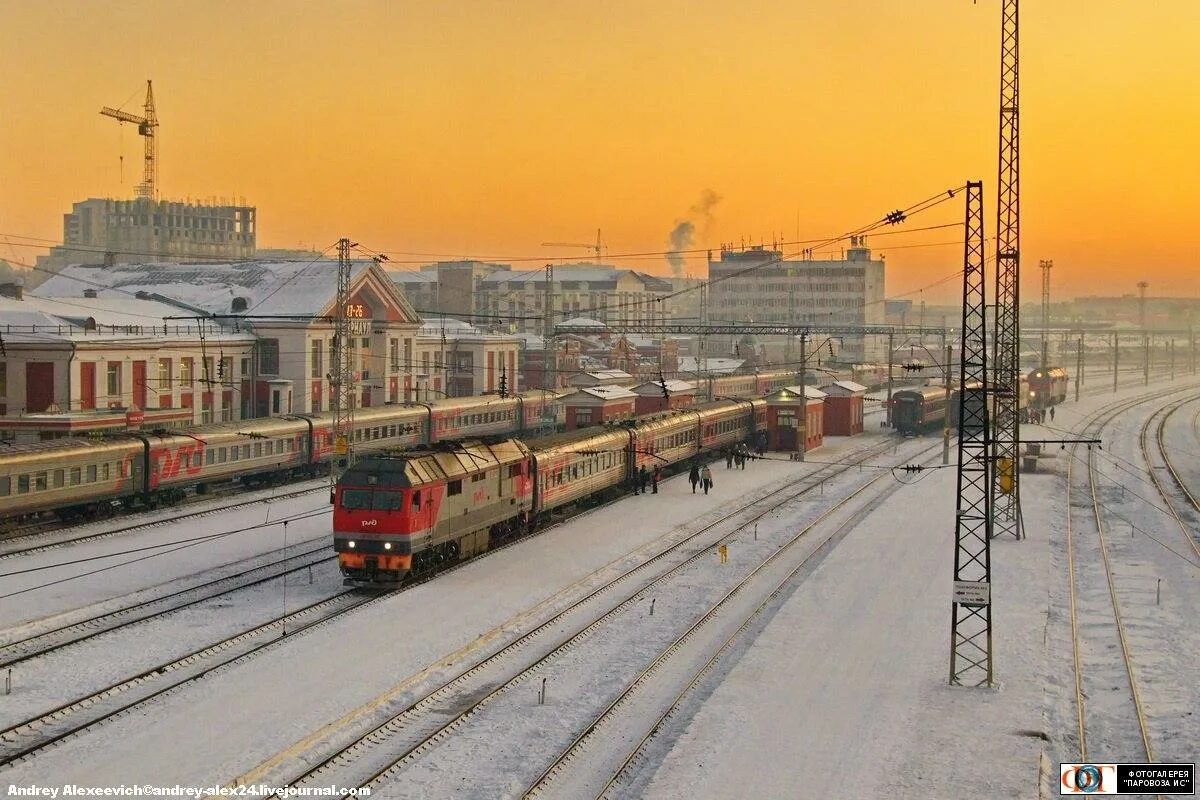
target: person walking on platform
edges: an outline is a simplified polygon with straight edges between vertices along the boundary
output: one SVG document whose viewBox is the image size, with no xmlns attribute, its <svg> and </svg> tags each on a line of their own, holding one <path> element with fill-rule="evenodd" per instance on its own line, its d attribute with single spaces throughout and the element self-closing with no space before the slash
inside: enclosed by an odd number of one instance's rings
<svg viewBox="0 0 1200 800">
<path fill-rule="evenodd" d="M 712 473 L 708 466 L 705 466 L 701 471 L 701 479 L 705 495 L 709 494 L 709 489 L 713 487 Z"/>
<path fill-rule="evenodd" d="M 1053 406 L 1049 409 L 1049 412 L 1050 420 L 1053 421 L 1055 416 L 1055 410 Z"/>
<path fill-rule="evenodd" d="M 692 492 L 696 494 L 696 489 L 701 480 L 699 467 L 693 462 L 689 472 L 689 481 L 692 487 Z"/>
<path fill-rule="evenodd" d="M 658 494 L 658 486 L 660 478 L 660 468 L 656 465 L 651 475 L 652 494 Z"/>
<path fill-rule="evenodd" d="M 645 493 L 648 480 L 648 474 L 645 466 L 643 465 L 634 475 L 634 494 Z"/>
<path fill-rule="evenodd" d="M 726 453 L 726 463 L 727 469 L 732 469 L 734 465 L 734 452 L 732 448 L 726 448 L 725 455 Z"/>
</svg>

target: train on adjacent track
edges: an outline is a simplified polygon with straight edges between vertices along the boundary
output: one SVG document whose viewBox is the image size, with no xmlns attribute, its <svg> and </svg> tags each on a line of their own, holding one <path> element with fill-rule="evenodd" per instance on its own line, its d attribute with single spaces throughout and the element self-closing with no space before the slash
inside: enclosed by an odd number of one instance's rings
<svg viewBox="0 0 1200 800">
<path fill-rule="evenodd" d="M 1026 377 L 1030 405 L 1036 408 L 1042 409 L 1065 402 L 1067 395 L 1069 380 L 1067 371 L 1061 367 L 1040 367 L 1030 371 Z"/>
<path fill-rule="evenodd" d="M 766 401 L 756 398 L 723 400 L 640 418 L 625 425 L 586 429 L 539 438 L 449 443 L 423 451 L 391 454 L 378 453 L 362 457 L 339 479 L 334 496 L 334 544 L 345 581 L 352 585 L 383 585 L 399 583 L 409 574 L 464 559 L 537 527 L 554 510 L 631 484 L 637 470 L 669 466 L 697 458 L 700 454 L 752 440 L 766 424 Z"/>
<path fill-rule="evenodd" d="M 948 401 L 945 386 L 926 386 L 897 391 L 892 394 L 892 423 L 897 432 L 906 435 L 917 435 L 924 432 L 943 429 L 948 418 L 951 429 L 957 428 L 958 408 L 962 393 L 956 388 L 952 389 Z M 1032 389 L 1023 375 L 1018 393 L 1018 409 L 1024 409 L 1032 403 Z"/>
<path fill-rule="evenodd" d="M 177 502 L 191 491 L 205 492 L 210 486 L 237 480 L 248 487 L 315 475 L 328 464 L 333 448 L 333 416 L 327 413 L 290 415 L 186 428 L 129 432 L 100 439 L 70 437 L 25 444 L 11 444 L 0 450 L 0 520 L 19 521 L 35 514 L 52 512 L 65 521 L 106 517 L 123 509 L 156 507 Z M 510 436 L 536 436 L 564 428 L 563 392 L 537 389 L 509 396 L 487 395 L 357 409 L 351 446 L 358 455 L 398 448 L 425 447 L 452 440 Z M 699 381 L 700 398 L 758 396 L 795 382 L 795 371 L 779 370 L 755 374 L 714 377 Z"/>
</svg>

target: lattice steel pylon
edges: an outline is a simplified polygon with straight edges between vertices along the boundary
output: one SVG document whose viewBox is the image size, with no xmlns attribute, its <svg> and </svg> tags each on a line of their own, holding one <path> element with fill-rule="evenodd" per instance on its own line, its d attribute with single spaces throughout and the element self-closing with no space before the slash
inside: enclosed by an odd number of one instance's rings
<svg viewBox="0 0 1200 800">
<path fill-rule="evenodd" d="M 983 201 L 981 181 L 966 183 L 966 210 L 960 374 L 961 400 L 958 406 L 958 449 L 956 531 L 949 682 L 954 685 L 993 686 L 990 547 L 993 526 L 992 503 L 992 447 L 989 414 L 989 380 L 987 358 L 984 269 Z"/>
<path fill-rule="evenodd" d="M 352 461 L 352 447 L 355 404 L 353 362 L 351 351 L 351 322 L 349 314 L 352 263 L 349 252 L 353 245 L 349 239 L 343 238 L 338 241 L 337 292 L 335 315 L 335 328 L 332 346 L 330 379 L 332 391 L 333 417 L 333 451 L 331 465 L 331 481 L 335 483 Z"/>
<path fill-rule="evenodd" d="M 994 346 L 992 387 L 993 409 L 993 450 L 995 461 L 992 482 L 993 489 L 994 535 L 1008 534 L 1020 540 L 1024 536 L 1020 500 L 1020 484 L 1017 466 L 1020 444 L 1019 422 L 1020 366 L 1019 268 L 1020 264 L 1018 109 L 1018 0 L 1002 0 L 999 158 Z"/>
</svg>

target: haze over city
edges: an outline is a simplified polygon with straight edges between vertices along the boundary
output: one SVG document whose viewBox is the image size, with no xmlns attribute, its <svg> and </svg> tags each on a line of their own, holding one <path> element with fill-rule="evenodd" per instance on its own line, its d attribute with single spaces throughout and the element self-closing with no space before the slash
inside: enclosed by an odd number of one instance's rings
<svg viewBox="0 0 1200 800">
<path fill-rule="evenodd" d="M 681 221 L 695 226 L 683 243 L 700 250 L 738 243 L 809 240 L 840 234 L 972 178 L 985 181 L 987 234 L 994 233 L 998 29 L 990 4 L 943 0 L 921 3 L 639 2 L 403 3 L 74 3 L 0 2 L 3 178 L 0 201 L 0 258 L 29 262 L 62 237 L 61 215 L 82 197 L 130 197 L 139 175 L 141 144 L 135 130 L 98 115 L 101 105 L 139 110 L 146 78 L 155 80 L 162 198 L 242 198 L 259 209 L 258 247 L 325 249 L 343 234 L 390 255 L 396 267 L 467 255 L 533 267 L 552 258 L 583 258 L 587 251 L 541 247 L 541 242 L 589 242 L 600 227 L 610 255 L 662 252 Z M 1149 280 L 1151 295 L 1195 295 L 1198 264 L 1191 237 L 1199 186 L 1200 111 L 1193 102 L 1200 6 L 1181 0 L 1142 4 L 1072 1 L 1026 4 L 1022 14 L 1022 256 L 1027 266 L 1052 257 L 1054 295 L 1134 293 L 1137 280 Z M 870 239 L 872 250 L 888 259 L 887 295 L 911 293 L 961 269 L 961 232 L 951 228 Z M 664 255 L 604 260 L 664 276 L 671 271 Z M 949 203 L 910 223 L 912 227 L 962 221 L 959 203 Z M 940 303 L 956 298 L 952 280 L 923 295 Z M 687 256 L 686 273 L 704 276 L 704 256 Z M 1030 269 L 1023 294 L 1036 301 L 1039 284 Z"/>
</svg>

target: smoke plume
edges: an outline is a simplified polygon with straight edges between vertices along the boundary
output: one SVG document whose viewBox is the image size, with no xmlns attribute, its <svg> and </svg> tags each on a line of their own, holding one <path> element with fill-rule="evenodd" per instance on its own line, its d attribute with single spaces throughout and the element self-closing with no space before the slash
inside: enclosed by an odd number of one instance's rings
<svg viewBox="0 0 1200 800">
<path fill-rule="evenodd" d="M 682 276 L 685 264 L 685 256 L 681 251 L 691 249 L 694 244 L 694 237 L 697 223 L 701 223 L 705 230 L 709 229 L 715 220 L 711 210 L 722 200 L 721 196 L 711 189 L 705 189 L 697 202 L 690 207 L 686 216 L 682 219 L 677 220 L 669 235 L 669 251 L 666 255 L 673 276 L 678 277 Z"/>
</svg>

